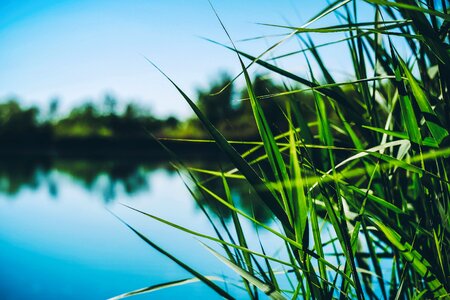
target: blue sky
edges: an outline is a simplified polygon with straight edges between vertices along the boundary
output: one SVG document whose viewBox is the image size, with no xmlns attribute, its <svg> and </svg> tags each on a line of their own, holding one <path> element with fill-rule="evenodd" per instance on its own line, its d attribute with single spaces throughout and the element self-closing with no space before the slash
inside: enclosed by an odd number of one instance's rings
<svg viewBox="0 0 450 300">
<path fill-rule="evenodd" d="M 235 55 L 230 51 L 202 40 L 199 35 L 226 43 L 226 37 L 207 0 L 179 1 L 175 0 L 157 1 L 146 0 L 114 1 L 99 0 L 95 1 L 39 0 L 10 1 L 0 0 L 0 90 L 0 100 L 15 95 L 26 105 L 37 104 L 45 109 L 51 98 L 58 97 L 63 111 L 87 99 L 101 100 L 105 93 L 111 93 L 124 102 L 132 100 L 151 108 L 152 112 L 160 116 L 172 114 L 183 117 L 190 114 L 188 107 L 166 80 L 145 61 L 144 56 L 151 59 L 165 71 L 191 96 L 195 96 L 196 87 L 207 86 L 222 70 L 236 75 L 240 68 Z M 286 31 L 256 24 L 256 22 L 300 25 L 323 8 L 326 1 L 261 0 L 243 1 L 216 1 L 214 5 L 234 40 Z M 265 39 L 254 42 L 238 43 L 238 47 L 253 54 L 258 54 L 275 40 Z M 331 68 L 345 70 L 346 57 L 338 58 L 332 57 Z M 300 60 L 286 61 L 287 67 L 297 71 L 304 68 Z M 299 49 L 295 41 L 279 49 L 280 53 L 292 49 Z M 331 22 L 335 19 L 331 15 L 324 22 Z M 256 67 L 251 72 L 259 72 Z"/>
</svg>

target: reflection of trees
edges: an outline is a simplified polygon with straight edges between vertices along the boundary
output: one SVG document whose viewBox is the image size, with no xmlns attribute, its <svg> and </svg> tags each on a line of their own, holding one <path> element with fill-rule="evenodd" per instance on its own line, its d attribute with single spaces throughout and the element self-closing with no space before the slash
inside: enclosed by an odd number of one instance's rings
<svg viewBox="0 0 450 300">
<path fill-rule="evenodd" d="M 40 181 L 40 177 L 45 176 L 49 170 L 49 162 L 40 160 L 27 159 L 13 160 L 10 159 L 6 160 L 0 160 L 0 192 L 10 195 L 14 195 L 21 191 L 21 189 L 26 188 L 34 190 L 39 187 Z"/>
<path fill-rule="evenodd" d="M 258 220 L 264 223 L 270 222 L 272 216 L 264 205 L 259 199 L 248 184 L 241 180 L 229 180 L 230 190 L 234 204 L 240 209 L 250 215 L 252 215 Z M 197 195 L 197 202 L 202 205 L 215 215 L 220 216 L 227 220 L 231 218 L 230 209 L 226 207 L 211 196 L 203 194 L 202 195 L 197 188 L 195 192 Z M 216 179 L 206 183 L 206 187 L 224 199 L 226 199 L 224 189 L 220 179 Z"/>
<path fill-rule="evenodd" d="M 107 160 L 52 160 L 44 161 L 36 159 L 30 159 L 26 160 L 20 159 L 10 159 L 8 160 L 0 160 L 0 193 L 4 193 L 10 195 L 15 195 L 23 189 L 27 188 L 35 190 L 41 186 L 46 185 L 51 196 L 57 197 L 58 193 L 58 180 L 51 171 L 56 171 L 60 173 L 68 175 L 78 183 L 91 192 L 101 194 L 104 201 L 108 202 L 116 199 L 118 191 L 122 190 L 126 195 L 132 195 L 149 190 L 147 176 L 152 170 L 163 167 L 150 162 Z"/>
<path fill-rule="evenodd" d="M 41 187 L 46 187 L 53 198 L 57 198 L 60 187 L 60 174 L 67 175 L 89 192 L 99 195 L 106 202 L 116 201 L 119 191 L 131 196 L 150 190 L 148 176 L 153 170 L 164 168 L 169 172 L 173 172 L 166 163 L 145 162 L 137 161 L 103 160 L 87 160 L 83 159 L 73 160 L 57 159 L 53 160 L 31 159 L 10 159 L 8 160 L 0 160 L 0 193 L 7 194 L 13 196 L 25 189 L 35 190 Z M 271 216 L 249 186 L 244 181 L 235 179 L 228 182 L 230 187 L 234 203 L 241 209 L 263 222 L 270 222 Z M 206 195 L 202 196 L 199 190 L 194 191 L 198 196 L 198 204 L 203 206 L 209 211 L 218 216 L 222 216 L 226 220 L 231 218 L 230 210 L 211 197 Z M 225 193 L 220 179 L 214 179 L 204 183 L 207 187 L 225 199 Z M 193 162 L 199 168 L 211 168 L 211 162 L 205 161 L 201 162 Z M 209 176 L 201 176 L 198 180 L 206 180 Z"/>
<path fill-rule="evenodd" d="M 127 195 L 131 195 L 148 190 L 149 187 L 146 176 L 149 170 L 137 162 L 116 161 L 112 160 L 100 161 L 75 160 L 77 161 L 59 161 L 55 162 L 54 166 L 58 171 L 62 171 L 78 181 L 87 189 L 93 192 L 98 191 L 102 194 L 104 201 L 107 202 L 114 200 L 117 196 L 118 189 L 122 188 Z"/>
<path fill-rule="evenodd" d="M 270 223 L 272 216 L 263 202 L 259 200 L 258 196 L 254 192 L 251 186 L 246 181 L 237 179 L 227 179 L 232 199 L 235 206 L 249 215 L 253 215 L 258 220 L 264 223 Z M 199 188 L 194 188 L 194 192 L 196 196 L 196 201 L 198 205 L 202 205 L 209 211 L 216 215 L 221 217 L 226 220 L 230 220 L 231 216 L 231 210 L 211 196 L 205 193 L 202 193 Z M 215 193 L 223 199 L 226 199 L 225 191 L 221 178 L 213 178 L 208 175 L 195 174 L 197 180 L 210 190 Z M 204 161 L 202 162 L 195 162 L 195 168 L 204 169 L 215 169 L 211 162 Z"/>
</svg>

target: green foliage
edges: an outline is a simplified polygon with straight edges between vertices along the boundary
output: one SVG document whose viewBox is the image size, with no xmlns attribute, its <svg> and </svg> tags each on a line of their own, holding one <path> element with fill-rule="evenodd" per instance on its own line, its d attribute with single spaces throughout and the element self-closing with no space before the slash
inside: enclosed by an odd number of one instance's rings
<svg viewBox="0 0 450 300">
<path fill-rule="evenodd" d="M 127 104 L 122 112 L 117 112 L 117 100 L 111 96 L 106 95 L 103 107 L 88 102 L 72 109 L 67 116 L 58 116 L 58 100 L 52 100 L 46 117 L 36 107 L 22 108 L 17 100 L 10 100 L 0 105 L 0 141 L 19 141 L 32 143 L 37 141 L 44 142 L 42 146 L 48 146 L 50 140 L 73 138 L 89 139 L 104 138 L 125 139 L 129 138 L 140 139 L 149 139 L 148 131 L 158 136 L 165 136 L 176 130 L 180 124 L 179 120 L 172 116 L 165 119 L 158 119 L 145 109 L 133 103 Z"/>
<path fill-rule="evenodd" d="M 161 131 L 164 127 L 171 128 L 178 125 L 177 120 L 172 117 L 166 120 L 160 120 L 147 113 L 143 109 L 132 103 L 128 104 L 122 114 L 118 114 L 115 109 L 117 101 L 108 95 L 105 99 L 105 111 L 103 112 L 91 103 L 87 103 L 72 110 L 69 116 L 58 120 L 54 125 L 56 137 L 99 137 L 122 138 L 147 138 L 146 130 L 156 133 Z"/>
<path fill-rule="evenodd" d="M 216 126 L 222 121 L 233 118 L 236 111 L 235 107 L 233 107 L 232 99 L 233 95 L 233 87 L 232 85 L 224 91 L 220 92 L 223 86 L 227 84 L 231 79 L 228 74 L 222 74 L 220 79 L 217 83 L 213 83 L 207 90 L 198 90 L 197 103 L 199 107 L 204 113 L 208 118 L 212 124 Z"/>
<path fill-rule="evenodd" d="M 1 104 L 0 105 L 0 140 L 6 141 L 29 140 L 36 140 L 41 139 L 48 140 L 52 133 L 49 124 L 39 122 L 39 110 L 34 107 L 23 109 L 20 106 L 17 100 L 13 99 Z"/>
<path fill-rule="evenodd" d="M 446 1 L 420 1 L 410 0 L 382 1 L 369 0 L 365 1 L 337 0 L 301 26 L 271 25 L 288 31 L 285 37 L 259 56 L 237 50 L 230 37 L 232 46 L 224 46 L 237 54 L 245 81 L 247 102 L 240 109 L 253 117 L 260 141 L 246 143 L 252 149 L 240 154 L 235 148 L 236 143 L 226 139 L 218 129 L 220 123 L 204 105 L 212 99 L 208 96 L 196 104 L 168 77 L 233 166 L 220 170 L 188 168 L 174 157 L 174 167 L 189 180 L 188 188 L 201 191 L 193 194 L 197 201 L 206 195 L 228 209 L 232 217 L 227 225 L 222 215 L 217 223 L 204 211 L 218 236 L 206 235 L 139 211 L 152 219 L 198 237 L 216 246 L 222 253 L 207 246 L 211 252 L 235 272 L 250 299 L 259 299 L 261 293 L 276 299 L 292 298 L 321 299 L 448 299 L 450 295 L 450 220 L 449 142 L 450 98 L 449 9 Z M 305 55 L 308 65 L 307 74 L 294 74 L 262 58 L 289 39 L 297 39 L 303 49 L 279 56 Z M 265 205 L 275 221 L 267 225 L 239 208 L 230 189 L 233 180 L 243 181 L 252 192 L 251 197 L 260 199 L 254 205 Z M 330 71 L 320 55 L 320 47 L 333 47 L 340 43 L 345 44 L 352 61 L 352 79 L 339 83 L 339 76 Z M 281 90 L 268 84 L 263 87 L 261 78 L 251 82 L 247 69 L 255 63 L 282 78 L 285 89 Z M 269 253 L 262 237 L 258 246 L 247 244 L 249 232 L 243 230 L 243 222 L 250 223 L 257 230 L 274 236 L 279 242 L 277 250 Z M 343 32 L 345 38 L 322 45 L 314 44 L 314 35 Z M 325 27 L 313 27 L 313 23 L 334 13 L 340 23 Z M 373 20 L 360 20 L 359 5 L 369 5 L 373 12 Z M 305 110 L 297 96 L 306 91 L 312 93 L 311 106 Z M 224 94 L 225 111 L 230 109 L 228 92 Z M 205 276 L 192 273 L 211 287 Z M 283 117 L 272 117 L 281 109 Z M 313 121 L 305 118 L 313 110 Z M 251 60 L 250 65 L 244 65 L 243 58 Z M 148 243 L 149 239 L 132 230 Z M 299 87 L 291 87 L 292 80 Z M 283 101 L 273 100 L 283 96 Z"/>
</svg>

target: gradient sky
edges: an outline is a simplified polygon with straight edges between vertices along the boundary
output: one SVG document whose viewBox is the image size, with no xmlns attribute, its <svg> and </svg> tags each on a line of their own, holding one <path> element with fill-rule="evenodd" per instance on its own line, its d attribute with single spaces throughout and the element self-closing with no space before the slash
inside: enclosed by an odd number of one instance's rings
<svg viewBox="0 0 450 300">
<path fill-rule="evenodd" d="M 222 42 L 228 41 L 207 0 L 180 1 L 174 0 L 159 1 L 145 0 L 114 1 L 98 0 L 94 1 L 34 0 L 25 1 L 0 0 L 0 91 L 0 100 L 15 95 L 26 105 L 37 104 L 46 109 L 51 98 L 58 97 L 63 111 L 88 99 L 101 100 L 105 93 L 111 93 L 124 102 L 134 100 L 148 107 L 159 116 L 174 114 L 182 117 L 190 114 L 190 110 L 174 89 L 143 57 L 148 57 L 158 65 L 191 96 L 195 96 L 195 90 L 200 86 L 206 86 L 223 70 L 236 74 L 240 70 L 235 54 L 198 37 L 203 36 Z M 326 1 L 321 0 L 307 1 L 280 0 L 276 1 L 223 1 L 215 0 L 214 5 L 234 40 L 274 33 L 282 33 L 287 31 L 256 24 L 257 22 L 268 23 L 300 25 L 323 8 Z M 258 54 L 275 40 L 265 39 L 259 41 L 237 43 L 238 47 L 253 54 Z M 344 70 L 348 57 L 338 57 L 336 53 L 329 52 L 333 62 L 329 67 Z M 286 62 L 288 69 L 301 70 L 304 66 L 292 60 Z M 279 49 L 280 53 L 299 48 L 295 41 Z M 329 16 L 324 22 L 333 22 L 335 16 Z"/>
</svg>

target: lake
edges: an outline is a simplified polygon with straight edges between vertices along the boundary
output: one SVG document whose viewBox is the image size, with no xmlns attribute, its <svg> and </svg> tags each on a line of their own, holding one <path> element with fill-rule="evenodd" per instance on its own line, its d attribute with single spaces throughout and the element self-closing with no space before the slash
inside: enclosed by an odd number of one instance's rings
<svg viewBox="0 0 450 300">
<path fill-rule="evenodd" d="M 237 279 L 233 272 L 215 258 L 193 237 L 169 227 L 127 208 L 123 204 L 148 212 L 203 233 L 213 233 L 212 228 L 178 175 L 167 163 L 103 160 L 82 160 L 72 159 L 51 160 L 13 159 L 0 162 L 0 292 L 2 299 L 103 299 L 136 289 L 169 281 L 193 277 L 167 258 L 151 248 L 116 218 L 111 211 L 142 232 L 153 241 L 205 275 L 228 276 Z M 216 293 L 202 283 L 198 282 L 135 297 L 135 299 L 173 299 L 177 298 L 192 299 L 206 298 L 213 299 L 219 298 Z M 243 291 L 228 284 L 226 288 L 238 297 L 246 295 Z M 212 205 L 208 210 L 215 211 Z"/>
<path fill-rule="evenodd" d="M 198 238 L 170 227 L 125 206 L 132 207 L 157 216 L 200 233 L 214 235 L 213 228 L 202 211 L 200 205 L 216 220 L 219 214 L 226 220 L 230 218 L 229 211 L 211 199 L 206 198 L 197 204 L 183 180 L 167 162 L 123 159 L 27 159 L 0 160 L 0 291 L 1 299 L 106 299 L 130 291 L 153 285 L 193 277 L 189 273 L 149 246 L 121 222 L 114 214 L 144 234 L 152 241 L 204 275 L 226 278 L 226 284 L 221 281 L 216 282 L 237 298 L 247 298 L 246 292 L 235 285 L 241 285 L 238 276 L 203 247 Z M 134 297 L 134 299 L 220 299 L 216 293 L 200 281 Z M 245 212 L 254 214 L 261 222 L 274 225 L 273 218 L 259 202 L 249 187 L 230 180 L 232 196 L 238 206 Z M 260 251 L 258 237 L 262 240 L 267 254 L 288 261 L 282 250 L 284 244 L 272 234 L 259 230 L 257 235 L 254 227 L 247 222 L 242 222 L 250 248 Z M 389 278 L 392 268 L 392 257 L 380 260 L 385 278 Z M 201 168 L 212 168 L 223 161 L 193 161 L 188 164 Z M 220 181 L 210 181 L 207 185 L 218 193 L 223 193 Z M 279 279 L 285 286 L 289 286 L 283 269 L 278 265 Z M 326 239 L 331 239 L 329 226 L 325 222 L 322 231 Z M 340 264 L 338 258 L 328 255 L 328 261 L 336 265 Z M 378 282 L 374 279 L 373 286 L 376 293 L 380 293 Z M 335 253 L 330 243 L 325 248 L 326 253 Z M 220 247 L 209 241 L 202 241 L 220 251 Z M 367 252 L 364 242 L 361 251 Z M 233 227 L 225 223 L 231 232 Z M 200 192 L 193 188 L 194 195 Z"/>
</svg>

